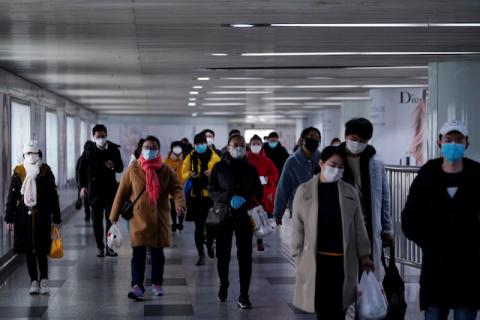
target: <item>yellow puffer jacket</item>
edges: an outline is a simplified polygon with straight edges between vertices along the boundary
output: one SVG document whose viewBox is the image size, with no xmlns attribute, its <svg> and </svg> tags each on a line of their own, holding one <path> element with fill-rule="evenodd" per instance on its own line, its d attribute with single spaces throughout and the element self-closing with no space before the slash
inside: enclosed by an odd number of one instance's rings
<svg viewBox="0 0 480 320">
<path fill-rule="evenodd" d="M 192 162 L 191 164 L 192 159 L 191 158 L 192 154 L 196 152 L 197 151 L 192 151 L 185 159 L 183 163 L 182 178 L 186 181 L 191 178 L 190 177 L 190 173 L 192 172 Z M 212 170 L 216 163 L 220 162 L 220 158 L 216 153 L 212 151 L 212 154 L 208 164 L 208 170 Z M 202 197 L 207 197 L 209 196 L 208 191 L 206 188 L 202 190 Z M 199 160 L 198 165 L 198 166 L 196 170 L 197 173 L 200 173 L 201 168 L 201 164 Z M 191 192 L 190 196 L 195 197 L 195 195 Z"/>
</svg>

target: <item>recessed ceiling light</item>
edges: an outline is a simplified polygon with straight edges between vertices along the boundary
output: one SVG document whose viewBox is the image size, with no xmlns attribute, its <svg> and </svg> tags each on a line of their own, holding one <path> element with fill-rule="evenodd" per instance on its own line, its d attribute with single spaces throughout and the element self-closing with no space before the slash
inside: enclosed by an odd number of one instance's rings
<svg viewBox="0 0 480 320">
<path fill-rule="evenodd" d="M 190 103 L 188 103 L 189 108 L 190 107 L 192 107 L 196 106 L 196 103 L 192 102 Z"/>
<path fill-rule="evenodd" d="M 190 91 L 189 94 L 192 95 L 197 95 L 200 93 L 197 91 Z"/>
<path fill-rule="evenodd" d="M 282 56 L 353 56 L 357 55 L 362 56 L 377 56 L 408 55 L 475 55 L 480 54 L 480 52 L 449 51 L 427 52 L 370 52 L 364 51 L 366 52 L 284 52 L 250 53 L 243 53 L 240 55 L 247 57 L 259 57 Z"/>
<path fill-rule="evenodd" d="M 208 77 L 198 77 L 197 80 L 200 81 L 208 81 L 211 79 Z"/>
<path fill-rule="evenodd" d="M 192 117 L 197 117 L 198 115 L 198 113 L 196 112 L 194 113 L 192 113 Z"/>
<path fill-rule="evenodd" d="M 193 89 L 201 89 L 204 87 L 200 86 L 193 86 Z"/>
<path fill-rule="evenodd" d="M 191 97 L 190 99 L 189 97 L 189 101 L 195 101 L 198 99 L 194 97 Z"/>
<path fill-rule="evenodd" d="M 209 55 L 213 56 L 228 56 L 228 54 L 226 53 L 213 53 Z"/>
<path fill-rule="evenodd" d="M 254 25 L 252 24 L 232 24 L 229 26 L 237 28 L 247 28 L 254 27 Z"/>
<path fill-rule="evenodd" d="M 266 91 L 210 91 L 212 92 L 207 92 L 207 94 L 223 94 L 228 95 L 233 94 L 231 95 L 240 94 L 268 94 L 272 92 Z"/>
</svg>

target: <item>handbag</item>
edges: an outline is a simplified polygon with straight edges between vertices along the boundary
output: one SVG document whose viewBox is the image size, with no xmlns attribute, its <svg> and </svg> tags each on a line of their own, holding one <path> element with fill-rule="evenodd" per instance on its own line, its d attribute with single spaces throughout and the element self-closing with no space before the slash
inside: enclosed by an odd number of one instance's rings
<svg viewBox="0 0 480 320">
<path fill-rule="evenodd" d="M 398 269 L 395 263 L 395 248 L 392 246 L 390 249 L 389 263 L 387 267 L 385 256 L 382 250 L 382 263 L 385 269 L 385 276 L 383 282 L 383 286 L 387 297 L 388 303 L 388 310 L 387 315 L 385 319 L 390 320 L 404 320 L 406 312 L 407 306 L 405 299 L 405 286 Z"/>
<path fill-rule="evenodd" d="M 145 192 L 146 188 L 145 187 L 142 191 L 133 202 L 129 201 L 130 200 L 125 201 L 120 211 L 120 215 L 123 216 L 121 217 L 128 221 L 129 220 L 133 217 L 133 207 L 135 204 L 143 194 Z"/>
<path fill-rule="evenodd" d="M 248 215 L 250 216 L 253 228 L 254 233 L 257 239 L 262 239 L 270 235 L 274 230 L 274 225 L 269 221 L 268 216 L 262 205 L 258 204 L 257 206 L 248 211 Z"/>
<path fill-rule="evenodd" d="M 62 239 L 58 226 L 55 225 L 52 230 L 51 237 L 52 241 L 51 244 L 49 256 L 54 259 L 59 259 L 63 258 L 64 254 Z"/>
<path fill-rule="evenodd" d="M 214 227 L 216 227 L 224 223 L 230 215 L 230 209 L 229 205 L 223 204 L 215 204 L 209 211 L 206 222 L 207 226 Z"/>
</svg>

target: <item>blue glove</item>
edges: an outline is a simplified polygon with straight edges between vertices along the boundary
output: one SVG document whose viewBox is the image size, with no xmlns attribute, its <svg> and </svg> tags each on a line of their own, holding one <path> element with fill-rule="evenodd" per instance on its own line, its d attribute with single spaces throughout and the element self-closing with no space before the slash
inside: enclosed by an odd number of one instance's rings
<svg viewBox="0 0 480 320">
<path fill-rule="evenodd" d="M 238 209 L 243 206 L 246 202 L 246 199 L 240 196 L 234 195 L 231 199 L 230 204 L 233 209 Z"/>
</svg>

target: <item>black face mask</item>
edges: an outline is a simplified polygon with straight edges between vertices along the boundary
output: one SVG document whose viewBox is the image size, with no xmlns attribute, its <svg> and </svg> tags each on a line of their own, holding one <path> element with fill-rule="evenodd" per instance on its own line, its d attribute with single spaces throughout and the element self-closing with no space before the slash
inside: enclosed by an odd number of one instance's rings
<svg viewBox="0 0 480 320">
<path fill-rule="evenodd" d="M 320 142 L 318 140 L 311 138 L 305 138 L 304 141 L 304 145 L 306 149 L 313 153 L 316 149 L 317 151 Z"/>
</svg>

